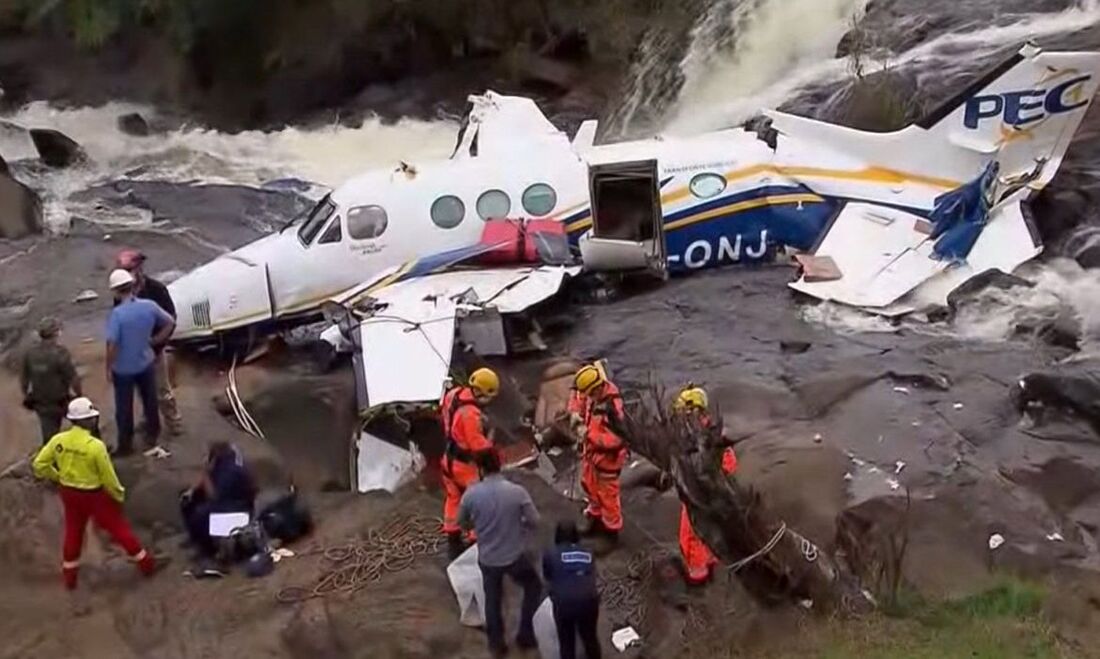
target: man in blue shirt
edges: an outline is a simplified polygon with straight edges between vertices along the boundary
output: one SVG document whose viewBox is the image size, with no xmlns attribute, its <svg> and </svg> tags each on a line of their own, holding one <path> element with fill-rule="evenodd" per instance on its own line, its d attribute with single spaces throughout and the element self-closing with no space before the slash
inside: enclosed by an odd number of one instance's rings
<svg viewBox="0 0 1100 659">
<path fill-rule="evenodd" d="M 133 396 L 136 387 L 140 394 L 147 432 L 146 441 L 149 446 L 155 446 L 160 432 L 160 422 L 158 406 L 158 393 L 155 370 L 155 348 L 162 346 L 167 342 L 175 327 L 173 318 L 153 301 L 134 298 L 135 279 L 128 271 L 117 269 L 110 274 L 109 285 L 117 302 L 109 317 L 106 330 L 107 340 L 106 377 L 113 384 L 115 395 L 116 423 L 118 432 L 117 455 L 131 454 L 134 429 Z"/>
<path fill-rule="evenodd" d="M 462 496 L 458 516 L 460 526 L 467 529 L 473 527 L 477 534 L 478 558 L 485 594 L 485 620 L 490 652 L 494 658 L 507 655 L 502 612 L 503 579 L 506 574 L 523 589 L 520 624 L 516 639 L 518 646 L 525 649 L 537 647 L 533 626 L 533 618 L 541 598 L 541 583 L 534 567 L 525 552 L 527 537 L 538 528 L 540 517 L 530 496 L 522 486 L 506 480 L 500 472 L 500 458 L 495 450 L 479 452 L 476 457 L 482 480 L 472 485 Z"/>
<path fill-rule="evenodd" d="M 555 534 L 555 546 L 544 553 L 543 560 L 543 575 L 548 583 L 558 635 L 560 659 L 576 659 L 576 636 L 580 636 L 585 652 L 586 659 L 601 659 L 601 650 L 597 632 L 599 609 L 599 596 L 594 555 L 580 545 L 580 534 L 574 521 L 564 520 L 558 523 Z"/>
</svg>

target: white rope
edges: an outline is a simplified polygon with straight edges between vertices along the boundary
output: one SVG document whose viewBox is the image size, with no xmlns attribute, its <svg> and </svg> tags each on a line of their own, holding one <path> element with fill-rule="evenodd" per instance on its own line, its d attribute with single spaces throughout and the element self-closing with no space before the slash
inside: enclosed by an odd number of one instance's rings
<svg viewBox="0 0 1100 659">
<path fill-rule="evenodd" d="M 809 562 L 814 562 L 818 558 L 819 552 L 818 548 L 811 542 L 807 539 L 803 537 L 801 540 L 801 549 L 803 557 Z"/>
<path fill-rule="evenodd" d="M 779 542 L 787 530 L 787 526 L 784 521 L 780 528 L 767 544 L 755 553 L 728 566 L 727 569 L 733 572 L 737 572 L 746 565 L 758 558 L 770 552 Z"/>
<path fill-rule="evenodd" d="M 226 388 L 226 393 L 235 415 L 242 428 L 248 433 L 258 438 L 266 440 L 266 437 L 254 419 L 250 414 L 240 398 L 235 375 L 236 363 L 236 357 L 235 355 L 228 374 L 228 385 Z"/>
</svg>

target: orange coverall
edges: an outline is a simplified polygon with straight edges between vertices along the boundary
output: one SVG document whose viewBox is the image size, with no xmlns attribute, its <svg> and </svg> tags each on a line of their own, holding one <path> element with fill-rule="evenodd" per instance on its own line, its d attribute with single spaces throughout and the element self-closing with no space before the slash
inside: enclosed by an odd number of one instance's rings
<svg viewBox="0 0 1100 659">
<path fill-rule="evenodd" d="M 483 415 L 471 389 L 467 387 L 455 387 L 445 393 L 440 403 L 441 421 L 447 442 L 440 464 L 445 494 L 443 521 L 444 534 L 460 533 L 461 529 L 458 523 L 458 513 L 461 497 L 468 487 L 479 480 L 479 471 L 474 461 L 476 453 L 495 449 L 492 441 L 485 435 Z"/>
<path fill-rule="evenodd" d="M 619 389 L 612 382 L 607 382 L 593 396 L 586 396 L 576 393 L 569 403 L 570 412 L 579 412 L 584 420 L 585 434 L 582 455 L 582 486 L 588 499 L 585 515 L 601 522 L 605 529 L 614 533 L 621 531 L 623 524 L 620 494 L 620 475 L 627 457 L 627 448 L 622 438 L 613 431 L 608 416 L 612 413 L 622 420 L 624 411 Z"/>
<path fill-rule="evenodd" d="M 686 577 L 689 584 L 703 584 L 710 576 L 712 568 L 719 562 L 704 542 L 695 532 L 692 526 L 686 505 L 682 504 L 679 532 L 679 543 L 686 569 Z M 732 447 L 727 447 L 722 456 L 722 472 L 728 476 L 732 474 L 737 470 L 738 462 Z M 709 426 L 711 420 L 704 416 L 701 421 L 705 426 Z"/>
</svg>

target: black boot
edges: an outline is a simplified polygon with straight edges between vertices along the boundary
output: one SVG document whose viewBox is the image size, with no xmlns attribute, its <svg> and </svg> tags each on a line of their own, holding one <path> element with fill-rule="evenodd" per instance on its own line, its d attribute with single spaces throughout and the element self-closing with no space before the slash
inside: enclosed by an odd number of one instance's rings
<svg viewBox="0 0 1100 659">
<path fill-rule="evenodd" d="M 459 557 L 466 549 L 466 544 L 463 539 L 461 533 L 456 532 L 447 534 L 447 543 L 449 560 L 453 561 Z"/>
</svg>

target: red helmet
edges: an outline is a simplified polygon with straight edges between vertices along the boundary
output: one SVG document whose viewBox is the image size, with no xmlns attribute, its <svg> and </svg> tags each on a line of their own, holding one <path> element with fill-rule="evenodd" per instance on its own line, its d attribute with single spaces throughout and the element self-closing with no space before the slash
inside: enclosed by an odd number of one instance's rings
<svg viewBox="0 0 1100 659">
<path fill-rule="evenodd" d="M 138 268 L 142 265 L 146 258 L 144 254 L 138 250 L 134 249 L 124 249 L 118 253 L 116 260 L 116 264 L 118 268 L 130 271 Z"/>
</svg>

